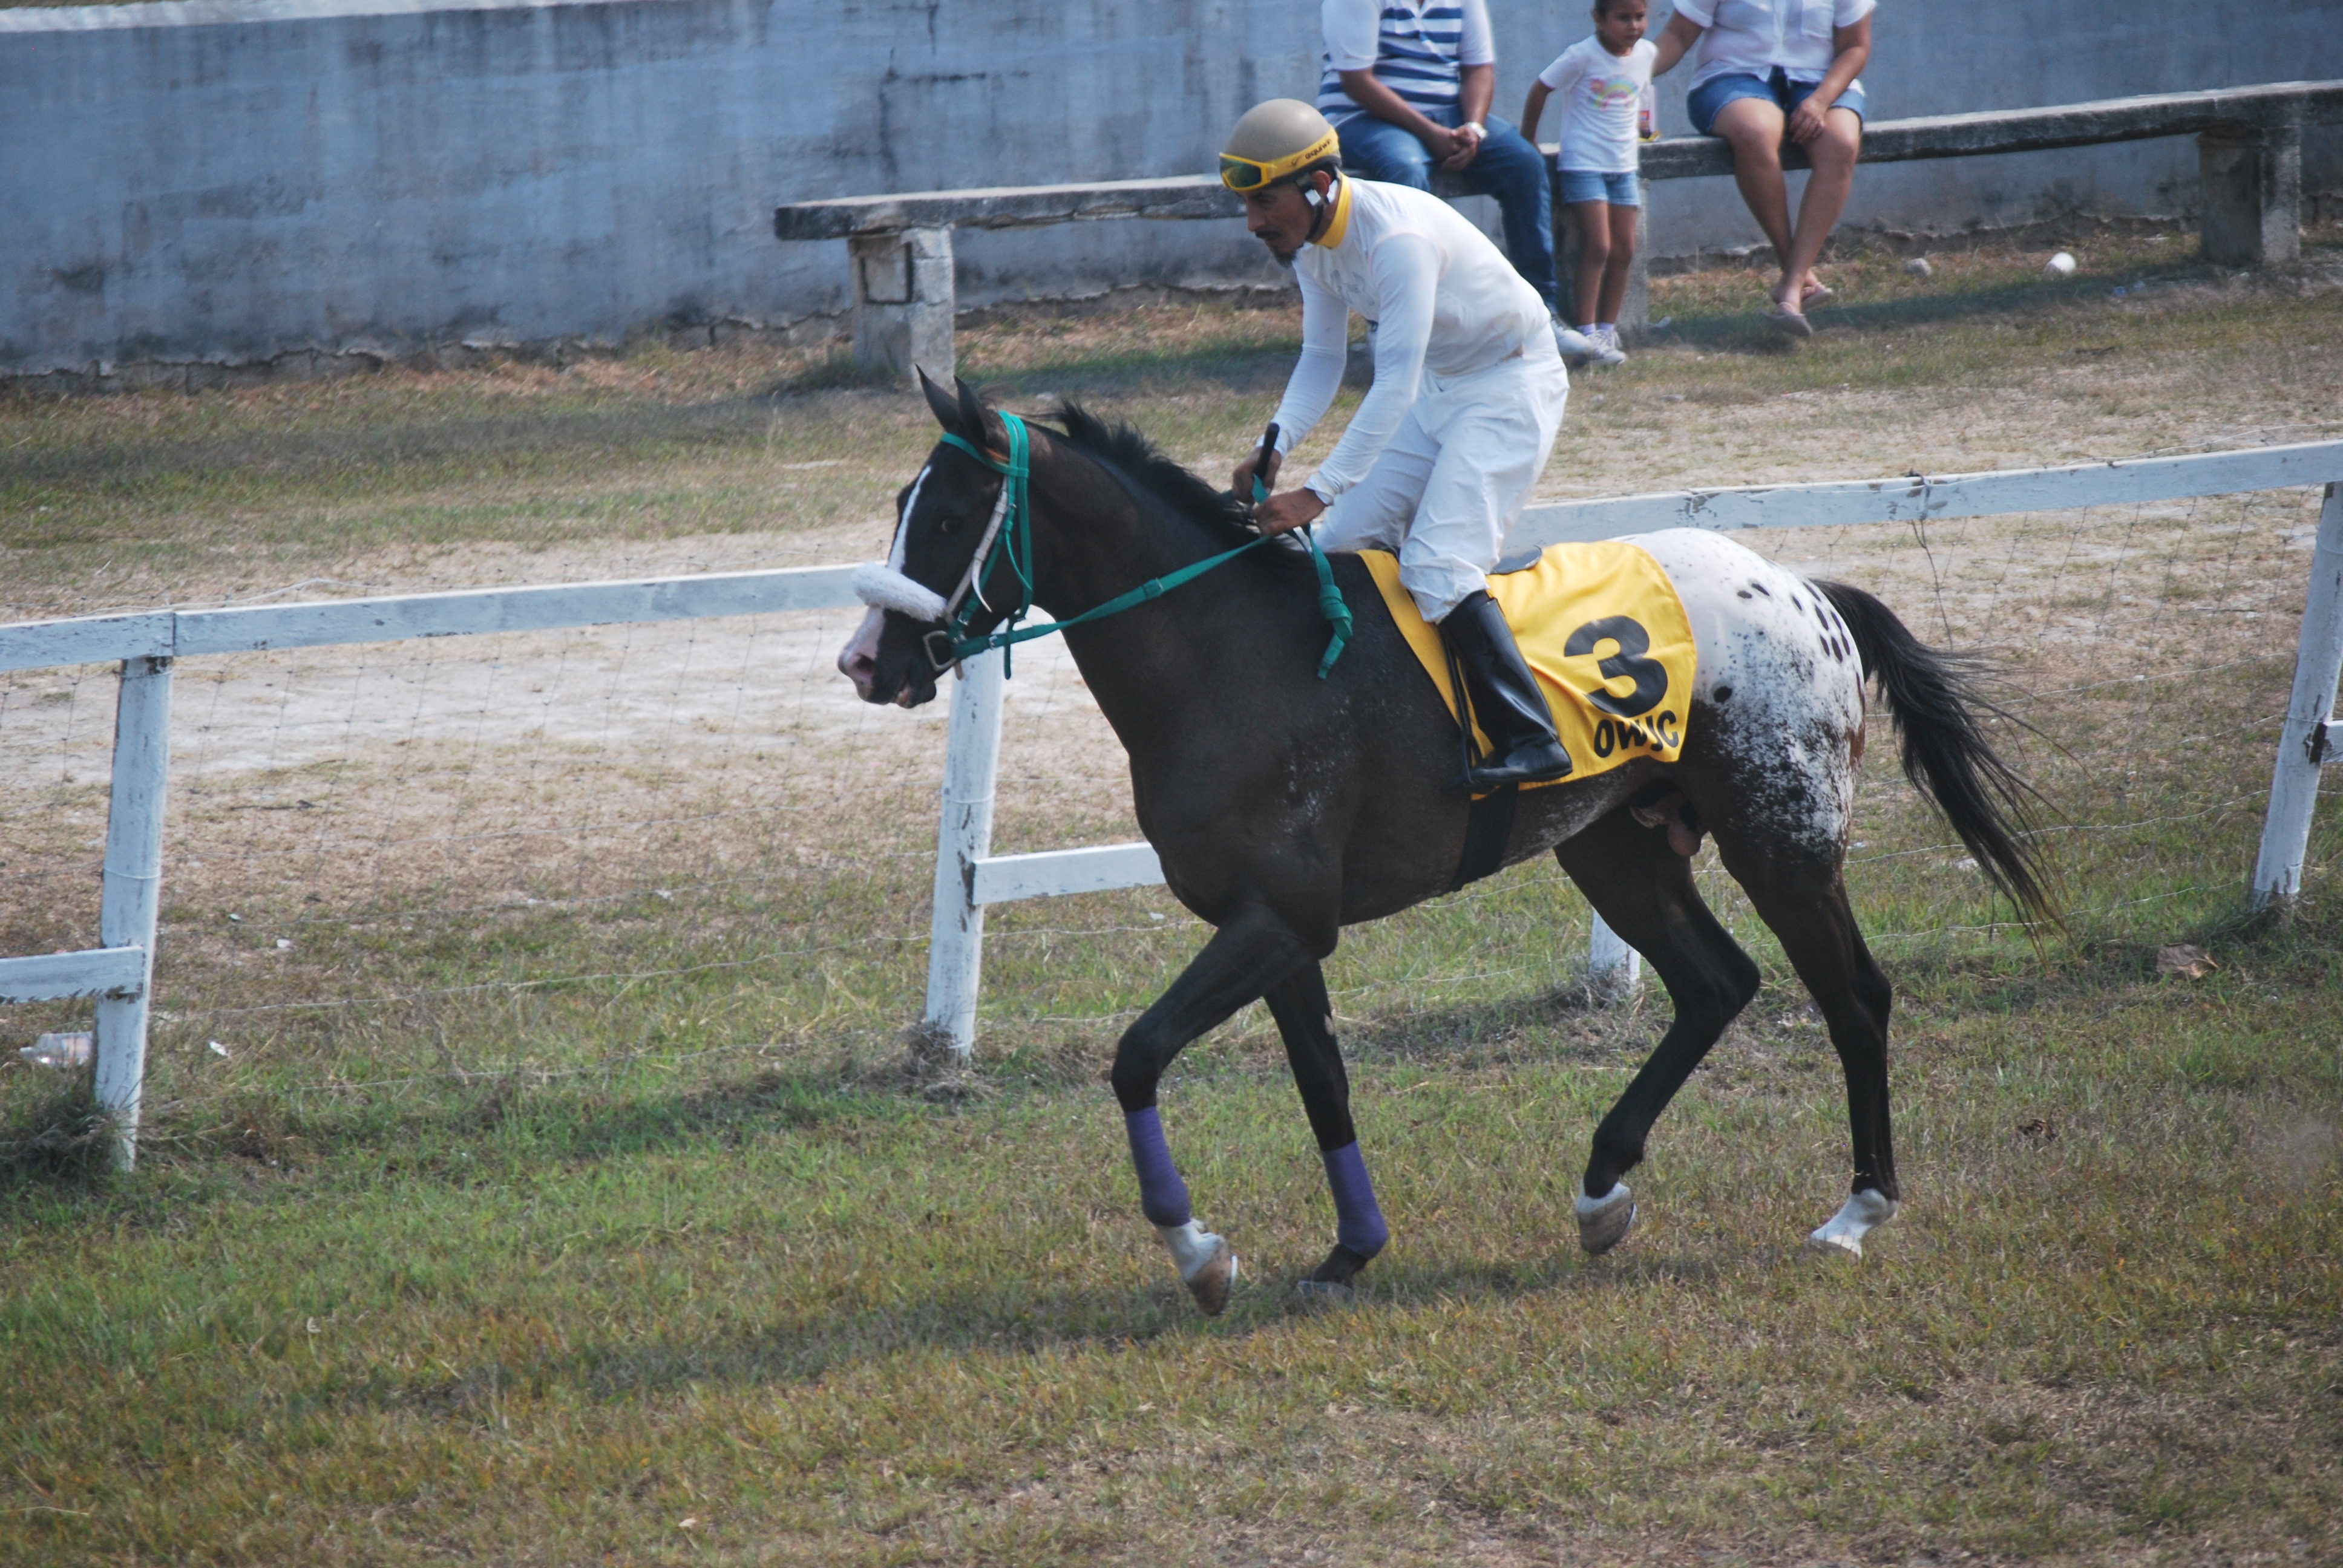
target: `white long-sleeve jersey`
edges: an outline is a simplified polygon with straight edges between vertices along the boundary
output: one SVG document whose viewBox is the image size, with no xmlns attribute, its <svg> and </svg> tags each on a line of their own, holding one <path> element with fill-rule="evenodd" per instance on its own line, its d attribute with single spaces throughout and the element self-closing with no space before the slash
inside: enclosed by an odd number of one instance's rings
<svg viewBox="0 0 2343 1568">
<path fill-rule="evenodd" d="M 1374 382 L 1334 449 L 1306 483 L 1328 502 L 1363 480 L 1419 396 L 1423 376 L 1455 377 L 1490 368 L 1551 330 L 1544 301 L 1490 240 L 1443 200 L 1413 188 L 1346 177 L 1340 182 L 1333 214 L 1319 241 L 1303 246 L 1294 263 L 1303 301 L 1303 347 L 1276 414 L 1280 452 L 1290 452 L 1321 419 L 1339 389 L 1347 355 L 1348 312 L 1355 310 L 1376 326 Z"/>
</svg>

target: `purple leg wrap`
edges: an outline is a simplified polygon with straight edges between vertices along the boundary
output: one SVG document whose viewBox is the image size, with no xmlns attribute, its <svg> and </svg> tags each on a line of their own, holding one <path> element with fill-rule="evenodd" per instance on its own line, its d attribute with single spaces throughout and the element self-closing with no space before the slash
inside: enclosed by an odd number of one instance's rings
<svg viewBox="0 0 2343 1568">
<path fill-rule="evenodd" d="M 1192 1217 L 1189 1192 L 1172 1161 L 1156 1107 L 1126 1114 L 1126 1130 L 1141 1189 L 1142 1211 L 1151 1222 L 1160 1226 L 1176 1226 L 1188 1222 Z"/>
<path fill-rule="evenodd" d="M 1322 1151 L 1338 1218 L 1337 1241 L 1363 1258 L 1373 1258 L 1388 1242 L 1388 1228 L 1377 1203 L 1359 1145 L 1354 1141 L 1337 1150 Z"/>
</svg>

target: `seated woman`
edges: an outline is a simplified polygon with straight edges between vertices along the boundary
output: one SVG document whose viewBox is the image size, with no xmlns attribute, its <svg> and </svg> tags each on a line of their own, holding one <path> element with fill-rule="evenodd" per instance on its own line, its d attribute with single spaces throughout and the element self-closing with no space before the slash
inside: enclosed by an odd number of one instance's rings
<svg viewBox="0 0 2343 1568">
<path fill-rule="evenodd" d="M 1660 75 L 1697 47 L 1687 105 L 1695 133 L 1728 141 L 1742 196 L 1775 248 L 1782 270 L 1767 318 L 1795 337 L 1812 336 L 1805 307 L 1831 295 L 1812 270 L 1850 194 L 1865 107 L 1858 74 L 1870 52 L 1872 0 L 1680 0 L 1659 40 L 1652 74 Z M 1793 228 L 1780 154 L 1785 137 L 1805 150 L 1813 169 Z"/>
</svg>

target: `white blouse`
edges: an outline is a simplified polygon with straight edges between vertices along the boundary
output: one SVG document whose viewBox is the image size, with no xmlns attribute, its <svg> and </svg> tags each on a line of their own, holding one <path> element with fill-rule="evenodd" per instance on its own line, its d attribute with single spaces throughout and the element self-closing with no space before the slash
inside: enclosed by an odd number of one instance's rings
<svg viewBox="0 0 2343 1568">
<path fill-rule="evenodd" d="M 1695 68 L 1688 85 L 1693 90 L 1716 76 L 1741 73 L 1765 78 L 1778 65 L 1789 80 L 1804 83 L 1820 82 L 1834 58 L 1834 28 L 1851 25 L 1873 13 L 1877 0 L 1676 0 L 1675 13 L 1705 30 L 1694 51 Z"/>
</svg>

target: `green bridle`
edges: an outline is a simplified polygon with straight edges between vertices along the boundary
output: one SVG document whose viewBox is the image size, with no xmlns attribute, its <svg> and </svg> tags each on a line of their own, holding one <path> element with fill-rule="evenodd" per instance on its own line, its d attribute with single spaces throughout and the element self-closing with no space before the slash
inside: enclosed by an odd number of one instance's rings
<svg viewBox="0 0 2343 1568">
<path fill-rule="evenodd" d="M 1001 413 L 1010 442 L 1007 460 L 997 460 L 973 442 L 948 431 L 940 438 L 1004 477 L 1002 495 L 960 587 L 947 606 L 945 625 L 922 638 L 929 658 L 938 674 L 980 653 L 1027 641 L 1115 615 L 1158 598 L 1273 539 L 1271 534 L 1148 581 L 1091 609 L 1065 619 L 1028 627 L 1016 624 L 1032 608 L 1033 579 L 1030 492 L 1030 437 L 1023 420 L 1014 414 Z M 1306 528 L 1302 530 L 1318 578 L 1318 608 L 1331 628 L 1330 640 L 1316 671 L 1324 679 L 1350 639 L 1353 622 L 1327 558 Z M 1001 630 L 971 636 L 968 626 L 977 606 L 991 608 L 984 591 L 1000 560 L 1006 558 L 1018 585 L 1018 603 L 1007 612 Z"/>
</svg>

